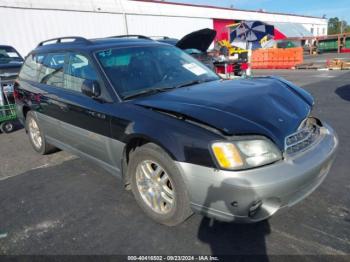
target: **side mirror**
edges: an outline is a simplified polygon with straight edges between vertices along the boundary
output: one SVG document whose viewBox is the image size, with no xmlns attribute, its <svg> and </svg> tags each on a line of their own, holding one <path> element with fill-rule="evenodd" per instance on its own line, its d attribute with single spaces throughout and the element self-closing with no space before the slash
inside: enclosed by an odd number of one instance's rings
<svg viewBox="0 0 350 262">
<path fill-rule="evenodd" d="M 81 89 L 82 93 L 86 95 L 87 96 L 94 98 L 99 97 L 101 94 L 101 90 L 98 82 L 94 80 L 84 80 L 83 85 L 82 83 Z"/>
</svg>

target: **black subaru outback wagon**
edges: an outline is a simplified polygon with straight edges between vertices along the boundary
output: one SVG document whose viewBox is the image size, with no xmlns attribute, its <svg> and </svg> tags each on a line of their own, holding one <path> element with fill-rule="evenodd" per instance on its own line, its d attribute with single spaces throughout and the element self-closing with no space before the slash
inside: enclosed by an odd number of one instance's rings
<svg viewBox="0 0 350 262">
<path fill-rule="evenodd" d="M 27 57 L 14 88 L 18 114 L 26 129 L 32 146 L 38 153 L 45 154 L 57 148 L 66 150 L 95 162 L 121 178 L 126 188 L 131 189 L 140 207 L 157 222 L 168 225 L 175 225 L 183 221 L 195 211 L 220 220 L 242 222 L 254 222 L 266 219 L 280 209 L 291 206 L 303 199 L 318 187 L 325 178 L 333 162 L 338 140 L 332 128 L 310 114 L 314 102 L 309 93 L 282 79 L 267 77 L 242 80 L 224 81 L 198 61 L 174 46 L 143 38 L 116 37 L 90 40 L 78 37 L 52 39 L 41 43 Z"/>
</svg>

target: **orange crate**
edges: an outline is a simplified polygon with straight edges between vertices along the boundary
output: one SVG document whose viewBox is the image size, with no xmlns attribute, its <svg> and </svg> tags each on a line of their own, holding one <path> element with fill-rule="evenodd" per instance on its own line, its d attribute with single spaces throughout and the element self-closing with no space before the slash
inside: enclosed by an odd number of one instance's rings
<svg viewBox="0 0 350 262">
<path fill-rule="evenodd" d="M 252 67 L 257 69 L 258 68 L 268 68 L 272 69 L 277 68 L 281 68 L 288 69 L 294 67 L 294 66 L 303 62 L 303 52 L 302 48 L 275 49 L 261 49 L 253 51 L 252 63 Z"/>
</svg>

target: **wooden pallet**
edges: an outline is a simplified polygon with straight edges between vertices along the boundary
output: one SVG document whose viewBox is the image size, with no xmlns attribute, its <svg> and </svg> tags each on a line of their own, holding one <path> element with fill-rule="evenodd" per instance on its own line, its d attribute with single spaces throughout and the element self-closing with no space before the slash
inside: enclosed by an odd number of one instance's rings
<svg viewBox="0 0 350 262">
<path fill-rule="evenodd" d="M 332 60 L 327 62 L 327 68 L 329 68 L 331 70 L 350 70 L 350 62 L 338 59 L 334 59 Z"/>
</svg>

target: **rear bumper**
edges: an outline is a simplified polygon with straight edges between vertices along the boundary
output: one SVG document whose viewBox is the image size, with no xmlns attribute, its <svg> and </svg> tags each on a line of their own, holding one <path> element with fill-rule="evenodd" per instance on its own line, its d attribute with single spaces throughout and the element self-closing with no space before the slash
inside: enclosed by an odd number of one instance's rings
<svg viewBox="0 0 350 262">
<path fill-rule="evenodd" d="M 1 83 L 2 86 L 11 85 L 13 85 L 16 79 L 17 78 L 2 78 L 0 83 Z"/>
<path fill-rule="evenodd" d="M 250 223 L 266 219 L 282 208 L 293 206 L 313 192 L 323 181 L 326 177 L 331 167 L 335 157 L 335 152 L 338 145 L 338 139 L 335 133 L 331 127 L 325 125 L 321 130 L 321 139 L 315 144 L 307 150 L 291 158 L 286 158 L 282 161 L 264 167 L 243 171 L 230 171 L 218 170 L 182 162 L 178 162 L 178 165 L 186 182 L 191 199 L 192 208 L 196 211 L 204 215 L 224 221 L 230 221 Z M 261 207 L 252 212 L 251 207 L 257 204 Z"/>
</svg>

